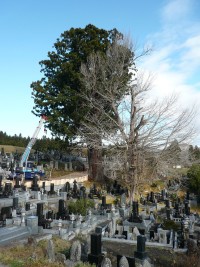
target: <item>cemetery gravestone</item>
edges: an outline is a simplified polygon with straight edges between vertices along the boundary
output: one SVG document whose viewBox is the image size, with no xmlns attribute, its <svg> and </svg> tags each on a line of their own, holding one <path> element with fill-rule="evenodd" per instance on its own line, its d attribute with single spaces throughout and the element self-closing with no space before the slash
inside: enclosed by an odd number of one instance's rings
<svg viewBox="0 0 200 267">
<path fill-rule="evenodd" d="M 103 259 L 102 251 L 101 250 L 101 234 L 93 233 L 95 234 L 91 234 L 91 252 L 92 253 L 88 254 L 88 260 L 90 264 L 95 264 L 96 266 L 100 266 Z"/>
<path fill-rule="evenodd" d="M 70 187 L 70 183 L 68 182 L 66 182 L 65 189 L 67 193 L 69 192 L 71 188 Z"/>
<path fill-rule="evenodd" d="M 120 198 L 120 203 L 121 207 L 125 207 L 123 206 L 126 205 L 126 197 L 125 193 L 123 193 Z"/>
<path fill-rule="evenodd" d="M 2 175 L 0 175 L 0 192 L 4 191 L 3 190 L 2 183 L 2 179 L 3 179 Z"/>
<path fill-rule="evenodd" d="M 106 196 L 102 196 L 102 207 L 106 207 Z"/>
<path fill-rule="evenodd" d="M 42 225 L 43 217 L 43 203 L 37 203 L 37 210 L 38 222 L 38 226 L 41 226 Z"/>
<path fill-rule="evenodd" d="M 54 245 L 52 240 L 48 240 L 47 253 L 49 262 L 54 262 L 55 260 L 55 250 Z"/>
<path fill-rule="evenodd" d="M 135 259 L 136 258 L 137 258 L 141 260 L 143 260 L 147 257 L 147 253 L 145 251 L 145 247 L 146 237 L 142 235 L 138 235 L 140 236 L 137 236 L 137 251 L 134 252 Z"/>
<path fill-rule="evenodd" d="M 76 240 L 77 241 L 74 241 L 71 247 L 70 252 L 70 260 L 74 262 L 76 262 L 80 261 L 81 257 L 81 245 L 80 241 Z"/>
<path fill-rule="evenodd" d="M 129 267 L 129 264 L 127 258 L 124 256 L 122 256 L 119 261 L 118 265 L 116 266 L 121 267 Z"/>
<path fill-rule="evenodd" d="M 27 217 L 26 221 L 28 222 L 26 223 L 29 230 L 31 234 L 38 234 L 38 217 L 36 216 L 31 216 Z"/>
<path fill-rule="evenodd" d="M 45 182 L 42 182 L 42 187 L 44 191 L 43 192 L 45 191 Z"/>
<path fill-rule="evenodd" d="M 73 171 L 72 162 L 70 160 L 69 165 L 69 171 Z"/>
<path fill-rule="evenodd" d="M 53 169 L 54 167 L 54 162 L 52 161 L 50 161 L 50 168 Z"/>
<path fill-rule="evenodd" d="M 38 179 L 36 175 L 35 176 L 34 174 L 33 179 L 31 187 L 31 190 L 34 191 L 39 191 L 40 189 L 37 183 L 38 181 Z"/>
<path fill-rule="evenodd" d="M 188 202 L 185 202 L 185 213 L 188 217 L 190 214 L 190 206 Z"/>
<path fill-rule="evenodd" d="M 110 259 L 106 257 L 105 257 L 102 262 L 101 265 L 101 267 L 112 267 L 112 264 Z"/>
<path fill-rule="evenodd" d="M 18 208 L 18 204 L 19 198 L 18 197 L 14 197 L 13 200 L 13 209 L 17 209 Z"/>
<path fill-rule="evenodd" d="M 65 163 L 65 171 L 68 171 L 68 165 L 69 164 Z"/>
<path fill-rule="evenodd" d="M 57 214 L 57 219 L 61 218 L 64 219 L 65 215 L 65 210 L 64 201 L 65 200 L 61 199 L 59 201 L 58 213 Z"/>
<path fill-rule="evenodd" d="M 5 183 L 4 192 L 4 196 L 7 197 L 12 194 L 12 184 L 7 182 Z"/>
<path fill-rule="evenodd" d="M 28 211 L 30 210 L 30 202 L 26 202 L 25 206 L 25 210 Z"/>
<path fill-rule="evenodd" d="M 50 185 L 50 189 L 49 194 L 51 195 L 55 194 L 54 187 L 54 183 L 51 183 Z"/>
<path fill-rule="evenodd" d="M 58 170 L 58 161 L 55 161 L 55 169 Z"/>
<path fill-rule="evenodd" d="M 73 190 L 75 197 L 77 194 L 78 189 L 77 182 L 75 179 L 73 183 L 74 184 L 73 186 Z"/>
<path fill-rule="evenodd" d="M 133 267 L 135 267 L 135 261 L 134 257 L 127 257 L 119 255 L 117 255 L 117 267 L 130 267 L 128 266 Z"/>
</svg>

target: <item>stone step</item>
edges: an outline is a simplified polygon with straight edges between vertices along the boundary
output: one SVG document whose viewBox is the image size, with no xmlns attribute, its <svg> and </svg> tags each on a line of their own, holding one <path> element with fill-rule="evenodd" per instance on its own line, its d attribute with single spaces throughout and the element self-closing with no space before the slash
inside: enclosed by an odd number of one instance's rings
<svg viewBox="0 0 200 267">
<path fill-rule="evenodd" d="M 0 242 L 6 238 L 11 238 L 18 235 L 25 233 L 23 232 L 28 232 L 28 231 L 27 227 L 16 226 L 12 226 L 10 227 L 4 227 L 0 228 Z"/>
<path fill-rule="evenodd" d="M 25 232 L 17 234 L 17 235 L 9 237 L 3 237 L 5 238 L 0 240 L 0 245 L 3 245 L 8 244 L 12 242 L 16 242 L 15 241 L 23 239 L 31 235 L 30 234 L 28 231 L 25 231 Z"/>
</svg>

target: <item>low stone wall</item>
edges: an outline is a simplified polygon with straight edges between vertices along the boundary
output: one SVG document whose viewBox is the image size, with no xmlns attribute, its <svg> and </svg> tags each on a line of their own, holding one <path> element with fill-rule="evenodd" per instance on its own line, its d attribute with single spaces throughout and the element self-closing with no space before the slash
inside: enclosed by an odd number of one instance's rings
<svg viewBox="0 0 200 267">
<path fill-rule="evenodd" d="M 80 174 L 78 173 L 75 175 L 76 174 L 64 176 L 56 179 L 46 180 L 42 180 L 38 181 L 39 188 L 40 187 L 42 187 L 42 183 L 45 182 L 45 186 L 48 187 L 50 187 L 50 184 L 54 183 L 54 186 L 61 186 L 68 182 L 71 184 L 73 184 L 73 181 L 76 180 L 78 184 L 79 183 L 82 183 L 88 180 L 88 175 L 86 174 Z M 29 188 L 31 187 L 32 181 L 33 180 L 27 181 L 25 181 L 25 185 Z"/>
<path fill-rule="evenodd" d="M 103 236 L 102 241 L 112 242 L 114 243 L 127 244 L 131 244 L 136 246 L 137 245 L 137 241 L 135 240 L 118 239 L 116 238 L 108 238 L 104 237 Z M 153 242 L 147 242 L 145 243 L 146 247 L 163 247 L 167 249 L 172 249 L 172 246 L 168 244 L 165 244 Z"/>
</svg>

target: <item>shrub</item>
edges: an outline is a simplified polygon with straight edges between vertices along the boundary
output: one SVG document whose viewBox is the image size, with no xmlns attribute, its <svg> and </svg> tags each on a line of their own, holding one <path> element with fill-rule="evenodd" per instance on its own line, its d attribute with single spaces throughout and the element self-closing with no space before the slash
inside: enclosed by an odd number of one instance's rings
<svg viewBox="0 0 200 267">
<path fill-rule="evenodd" d="M 90 199 L 80 199 L 75 202 L 73 201 L 69 202 L 68 206 L 69 210 L 70 213 L 77 214 L 81 214 L 82 216 L 86 216 L 87 212 L 88 209 L 90 208 L 94 208 L 94 201 Z"/>
<path fill-rule="evenodd" d="M 179 231 L 177 230 L 181 227 L 173 221 L 171 220 L 164 220 L 163 224 L 161 225 L 163 225 L 163 229 L 167 230 L 171 230 L 171 229 L 175 231 Z"/>
</svg>

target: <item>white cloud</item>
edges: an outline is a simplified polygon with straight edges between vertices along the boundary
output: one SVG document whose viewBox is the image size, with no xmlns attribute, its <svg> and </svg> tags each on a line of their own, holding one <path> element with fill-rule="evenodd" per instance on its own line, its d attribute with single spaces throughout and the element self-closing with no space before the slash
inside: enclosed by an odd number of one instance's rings
<svg viewBox="0 0 200 267">
<path fill-rule="evenodd" d="M 160 97 L 161 98 L 174 92 L 179 94 L 180 106 L 184 108 L 195 105 L 200 107 L 200 79 L 199 75 L 200 71 L 200 32 L 199 21 L 191 21 L 191 16 L 194 6 L 195 0 L 173 0 L 166 2 L 168 3 L 161 12 L 162 20 L 161 31 L 148 36 L 149 40 L 154 43 L 155 48 L 153 52 L 149 57 L 145 57 L 141 65 L 141 67 L 155 74 L 154 86 L 153 87 L 152 96 Z M 200 146 L 200 134 L 194 141 Z M 197 116 L 197 127 L 200 133 L 200 121 Z"/>
<path fill-rule="evenodd" d="M 191 10 L 192 6 L 192 2 L 195 2 L 192 0 L 175 0 L 171 1 L 168 1 L 168 3 L 163 9 L 161 13 L 163 21 L 169 23 L 173 23 L 177 21 L 181 22 L 180 21 L 183 17 L 188 16 Z"/>
<path fill-rule="evenodd" d="M 186 70 L 190 72 L 190 73 L 194 71 L 198 68 L 200 68 L 200 48 L 199 50 L 200 44 L 200 34 L 195 36 L 194 36 L 186 40 L 182 47 L 182 49 L 185 49 L 181 58 L 180 67 L 181 68 Z"/>
</svg>

